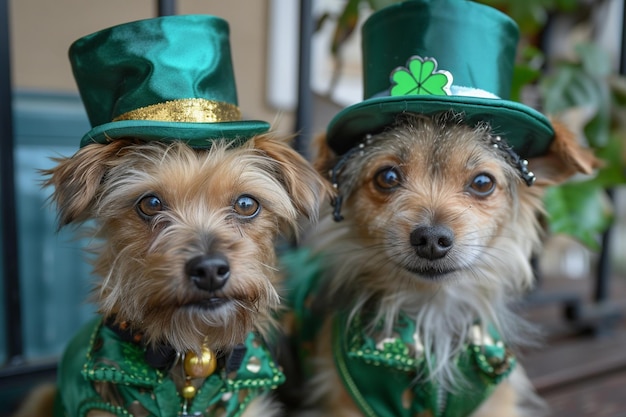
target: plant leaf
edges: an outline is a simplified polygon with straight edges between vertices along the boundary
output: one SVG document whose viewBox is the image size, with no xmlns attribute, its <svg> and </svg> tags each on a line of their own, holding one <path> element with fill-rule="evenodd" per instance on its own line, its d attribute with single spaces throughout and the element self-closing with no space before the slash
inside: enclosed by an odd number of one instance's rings
<svg viewBox="0 0 626 417">
<path fill-rule="evenodd" d="M 592 146 L 605 146 L 608 141 L 611 121 L 611 92 L 605 77 L 596 77 L 586 71 L 584 65 L 579 63 L 561 63 L 555 70 L 552 75 L 544 78 L 540 86 L 544 99 L 544 108 L 547 113 L 557 114 L 573 107 L 587 107 L 593 110 L 593 116 L 584 130 L 588 140 Z"/>
<path fill-rule="evenodd" d="M 392 5 L 392 4 L 401 2 L 406 0 L 368 0 L 368 2 L 372 10 L 379 10 L 388 6 Z"/>
<path fill-rule="evenodd" d="M 612 221 L 612 213 L 606 201 L 606 194 L 605 189 L 591 182 L 574 182 L 548 188 L 544 197 L 544 202 L 549 218 L 549 226 L 552 233 L 562 233 L 572 236 L 593 250 L 598 250 L 600 246 L 598 239 Z"/>
<path fill-rule="evenodd" d="M 604 167 L 601 168 L 596 176 L 592 181 L 602 187 L 609 188 L 626 184 L 626 162 L 625 144 L 623 139 L 626 133 L 622 131 L 611 134 L 607 146 L 601 148 L 597 148 L 595 152 L 596 156 L 604 162 Z"/>
<path fill-rule="evenodd" d="M 337 57 L 341 45 L 345 43 L 346 41 L 352 34 L 356 28 L 358 22 L 359 12 L 359 5 L 361 0 L 348 0 L 337 22 L 337 25 L 335 29 L 331 45 L 331 52 L 334 57 Z"/>
<path fill-rule="evenodd" d="M 593 76 L 603 78 L 609 76 L 612 71 L 612 65 L 610 57 L 607 52 L 597 45 L 590 43 L 582 43 L 573 47 L 582 61 L 582 66 L 587 73 Z"/>
<path fill-rule="evenodd" d="M 520 102 L 522 101 L 521 97 L 522 89 L 529 84 L 535 81 L 540 76 L 540 71 L 528 65 L 521 64 L 515 66 L 513 74 L 511 90 L 511 100 Z"/>
</svg>

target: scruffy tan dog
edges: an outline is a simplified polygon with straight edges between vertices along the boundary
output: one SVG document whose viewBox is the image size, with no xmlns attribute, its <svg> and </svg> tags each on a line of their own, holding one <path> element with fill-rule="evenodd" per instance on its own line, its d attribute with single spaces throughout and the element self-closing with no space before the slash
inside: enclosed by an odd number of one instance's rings
<svg viewBox="0 0 626 417">
<path fill-rule="evenodd" d="M 127 410 L 137 416 L 158 411 L 158 415 L 199 412 L 212 413 L 219 409 L 230 413 L 249 404 L 247 415 L 274 415 L 278 410 L 260 395 L 276 387 L 285 379 L 264 344 L 279 302 L 276 286 L 278 277 L 274 247 L 278 233 L 295 230 L 301 217 L 315 218 L 323 187 L 312 167 L 285 143 L 268 134 L 255 137 L 237 148 L 219 142 L 207 150 L 195 150 L 183 143 L 145 143 L 132 139 L 119 139 L 109 144 L 90 144 L 71 157 L 58 160 L 58 165 L 45 173 L 50 176 L 46 183 L 55 188 L 52 198 L 58 207 L 61 226 L 93 220 L 100 245 L 94 249 L 95 273 L 101 278 L 93 295 L 103 319 L 85 328 L 69 346 L 60 369 L 60 402 L 67 411 L 86 404 L 73 402 L 74 390 L 92 390 L 90 400 L 101 411 Z M 153 407 L 141 399 L 145 396 L 153 396 Z"/>
<path fill-rule="evenodd" d="M 415 0 L 397 3 L 373 13 L 362 26 L 364 100 L 341 110 L 330 122 L 318 145 L 317 166 L 337 191 L 333 210 L 325 213 L 306 250 L 297 251 L 284 261 L 292 269 L 290 292 L 295 314 L 294 332 L 305 384 L 305 401 L 314 416 L 538 417 L 540 404 L 513 352 L 533 334 L 529 326 L 511 310 L 510 303 L 518 300 L 533 283 L 531 256 L 541 252 L 542 195 L 546 187 L 564 181 L 576 173 L 590 174 L 599 163 L 592 154 L 580 146 L 568 131 L 531 107 L 509 99 L 519 34 L 516 23 L 500 11 L 476 2 L 457 0 Z"/>
<path fill-rule="evenodd" d="M 407 415 L 434 416 L 535 416 L 537 411 L 527 411 L 526 407 L 540 404 L 520 366 L 516 366 L 512 348 L 530 336 L 528 325 L 512 312 L 508 305 L 534 284 L 529 258 L 540 250 L 542 194 L 547 185 L 557 184 L 576 172 L 589 173 L 598 163 L 589 152 L 579 147 L 567 131 L 557 126 L 556 136 L 545 156 L 530 159 L 526 166 L 486 124 L 468 128 L 461 116 L 448 112 L 433 117 L 413 114 L 400 115 L 395 124 L 383 132 L 369 137 L 349 156 L 337 157 L 322 137 L 317 165 L 337 187 L 343 201 L 335 201 L 335 209 L 326 211 L 307 245 L 312 249 L 287 259 L 299 281 L 294 288 L 298 318 L 296 330 L 308 380 L 304 390 L 311 416 Z M 523 179 L 537 179 L 530 188 Z"/>
<path fill-rule="evenodd" d="M 244 119 L 238 105 L 230 51 L 228 22 L 218 17 L 207 15 L 175 15 L 126 23 L 94 32 L 75 41 L 69 48 L 70 63 L 92 128 L 81 139 L 79 152 L 70 157 L 58 159 L 56 167 L 46 171 L 45 185 L 55 187 L 51 198 L 58 208 L 60 226 L 88 224 L 91 230 L 94 271 L 99 279 L 92 297 L 100 315 L 80 329 L 68 345 L 59 366 L 54 416 L 274 416 L 280 412 L 271 392 L 286 379 L 271 351 L 273 319 L 279 305 L 279 275 L 274 247 L 280 233 L 290 237 L 306 219 L 316 220 L 319 202 L 328 188 L 312 166 L 283 140 L 273 135 L 268 122 Z M 25 406 L 44 405 L 49 389 L 39 399 Z"/>
</svg>

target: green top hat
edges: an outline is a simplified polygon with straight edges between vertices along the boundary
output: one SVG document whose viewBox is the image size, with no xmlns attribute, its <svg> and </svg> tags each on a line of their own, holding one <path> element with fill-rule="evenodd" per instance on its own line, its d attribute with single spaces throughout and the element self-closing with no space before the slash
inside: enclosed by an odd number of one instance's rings
<svg viewBox="0 0 626 417">
<path fill-rule="evenodd" d="M 242 142 L 269 129 L 268 122 L 243 120 L 237 104 L 237 96 L 230 51 L 228 22 L 220 18 L 206 15 L 179 15 L 137 21 L 112 27 L 81 38 L 71 45 L 69 55 L 73 71 L 92 129 L 81 139 L 81 147 L 93 142 L 106 143 L 113 139 L 130 136 L 150 140 L 168 141 L 182 140 L 197 148 L 209 148 L 213 139 L 234 139 Z"/>
<path fill-rule="evenodd" d="M 335 116 L 328 126 L 327 139 L 329 146 L 339 154 L 343 154 L 363 139 L 366 134 L 379 132 L 392 123 L 397 115 L 404 112 L 428 114 L 449 110 L 453 110 L 464 113 L 468 123 L 489 122 L 496 133 L 502 135 L 518 154 L 526 158 L 546 153 L 554 134 L 553 128 L 547 118 L 530 107 L 509 100 L 519 28 L 510 18 L 493 8 L 467 0 L 414 0 L 392 5 L 375 13 L 364 23 L 362 30 L 364 101 L 344 109 Z"/>
</svg>

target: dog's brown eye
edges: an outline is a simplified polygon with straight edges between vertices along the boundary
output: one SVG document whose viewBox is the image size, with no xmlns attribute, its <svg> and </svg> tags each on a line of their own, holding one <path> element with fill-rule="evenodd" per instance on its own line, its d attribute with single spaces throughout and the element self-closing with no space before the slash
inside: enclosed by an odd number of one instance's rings
<svg viewBox="0 0 626 417">
<path fill-rule="evenodd" d="M 380 189 L 386 191 L 392 190 L 400 185 L 401 177 L 396 168 L 388 167 L 384 168 L 377 173 L 374 178 L 375 185 Z"/>
<path fill-rule="evenodd" d="M 154 216 L 158 213 L 163 210 L 163 205 L 160 199 L 153 195 L 149 195 L 140 199 L 137 205 L 137 209 L 140 215 L 145 218 L 150 218 Z"/>
<path fill-rule="evenodd" d="M 481 197 L 485 197 L 491 194 L 495 189 L 495 182 L 494 178 L 490 175 L 482 173 L 476 176 L 472 181 L 469 187 L 469 191 L 475 195 Z"/>
<path fill-rule="evenodd" d="M 240 217 L 248 219 L 255 217 L 260 211 L 260 206 L 259 202 L 250 196 L 246 195 L 242 195 L 237 198 L 234 205 L 234 210 Z"/>
</svg>

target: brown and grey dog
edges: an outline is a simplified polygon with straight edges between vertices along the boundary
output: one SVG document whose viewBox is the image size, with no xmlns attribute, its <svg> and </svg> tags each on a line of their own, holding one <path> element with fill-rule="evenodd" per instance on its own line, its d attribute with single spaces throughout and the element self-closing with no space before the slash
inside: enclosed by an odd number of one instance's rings
<svg viewBox="0 0 626 417">
<path fill-rule="evenodd" d="M 373 13 L 362 25 L 363 77 L 363 100 L 340 111 L 329 123 L 325 137 L 318 142 L 317 168 L 337 190 L 334 207 L 323 214 L 318 228 L 305 245 L 309 248 L 284 259 L 292 269 L 291 300 L 294 306 L 294 333 L 306 381 L 306 401 L 312 416 L 363 416 L 503 417 L 538 416 L 531 406 L 540 404 L 513 352 L 533 331 L 510 307 L 534 283 L 530 259 L 541 251 L 542 196 L 547 186 L 561 183 L 576 173 L 590 174 L 599 163 L 565 128 L 529 106 L 510 99 L 519 31 L 514 21 L 500 11 L 476 2 L 457 0 L 415 0 L 396 3 Z"/>
<path fill-rule="evenodd" d="M 238 106 L 230 52 L 228 23 L 219 17 L 204 15 L 179 15 L 136 21 L 104 29 L 77 40 L 70 47 L 70 61 L 92 128 L 82 137 L 80 150 L 74 156 L 58 159 L 55 167 L 46 171 L 45 185 L 54 187 L 52 198 L 58 209 L 60 226 L 88 224 L 95 245 L 91 249 L 95 275 L 99 278 L 92 296 L 100 315 L 80 329 L 67 347 L 59 366 L 55 416 L 275 416 L 281 409 L 271 397 L 273 389 L 284 382 L 284 375 L 271 350 L 280 279 L 275 250 L 279 235 L 291 236 L 305 220 L 314 220 L 327 186 L 311 165 L 284 140 L 269 132 L 270 123 L 244 119 Z"/>
<path fill-rule="evenodd" d="M 269 335 L 280 300 L 276 288 L 279 278 L 274 247 L 278 233 L 296 231 L 301 217 L 315 218 L 324 186 L 312 167 L 285 142 L 268 134 L 255 137 L 237 148 L 218 142 L 207 150 L 195 150 L 180 141 L 168 144 L 121 138 L 109 144 L 90 144 L 48 171 L 46 185 L 54 186 L 53 200 L 58 207 L 61 226 L 93 221 L 99 246 L 93 249 L 95 274 L 101 278 L 92 296 L 103 318 L 71 343 L 60 368 L 60 399 L 64 409 L 72 415 L 85 399 L 75 398 L 77 388 L 71 385 L 87 384 L 88 398 L 100 411 L 125 410 L 139 416 L 153 410 L 141 400 L 151 395 L 164 416 L 168 411 L 200 410 L 193 404 L 201 400 L 207 413 L 221 408 L 229 412 L 250 402 L 249 415 L 274 415 L 278 409 L 261 396 L 284 381 L 279 367 L 261 344 Z M 176 390 L 160 396 L 170 377 Z M 188 366 L 189 356 L 196 358 L 196 371 Z M 152 387 L 149 375 L 159 372 Z M 213 389 L 212 398 L 201 398 Z M 213 368 L 208 375 L 203 367 Z"/>
<path fill-rule="evenodd" d="M 317 166 L 339 190 L 343 205 L 327 210 L 307 243 L 311 257 L 292 259 L 296 284 L 297 335 L 308 379 L 304 389 L 309 416 L 412 415 L 461 416 L 535 416 L 538 410 L 526 408 L 540 403 L 512 352 L 514 348 L 532 334 L 528 324 L 514 314 L 509 305 L 534 284 L 529 258 L 540 250 L 542 230 L 538 219 L 543 212 L 542 195 L 546 186 L 558 184 L 576 172 L 590 173 L 598 162 L 588 151 L 581 148 L 566 130 L 556 125 L 556 135 L 548 152 L 527 162 L 537 181 L 529 188 L 521 175 L 531 175 L 524 163 L 512 160 L 510 147 L 485 124 L 469 128 L 460 115 L 449 112 L 434 116 L 404 114 L 384 132 L 370 136 L 349 156 L 337 156 L 321 137 Z"/>
</svg>

